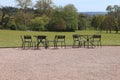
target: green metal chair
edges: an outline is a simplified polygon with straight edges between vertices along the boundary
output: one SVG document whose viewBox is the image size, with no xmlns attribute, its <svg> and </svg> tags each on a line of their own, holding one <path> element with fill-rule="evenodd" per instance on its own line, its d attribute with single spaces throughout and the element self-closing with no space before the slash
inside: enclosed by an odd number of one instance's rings
<svg viewBox="0 0 120 80">
<path fill-rule="evenodd" d="M 58 47 L 58 43 L 61 43 L 61 48 L 63 45 L 66 49 L 65 37 L 65 35 L 55 35 L 54 42 L 54 47 L 57 48 Z"/>
<path fill-rule="evenodd" d="M 82 40 L 80 35 L 78 34 L 73 34 L 73 47 L 77 46 L 76 45 L 77 42 L 78 47 L 80 47 L 84 44 L 85 46 L 85 44 L 84 40 Z"/>
<path fill-rule="evenodd" d="M 48 46 L 47 44 L 47 40 L 45 35 L 38 35 L 37 38 L 37 48 L 38 50 L 40 43 L 41 45 L 42 43 L 45 48 L 46 50 Z"/>
<path fill-rule="evenodd" d="M 101 35 L 93 35 L 90 41 L 93 47 L 94 46 L 98 46 L 102 47 L 101 42 Z"/>
<path fill-rule="evenodd" d="M 20 36 L 22 41 L 22 48 L 25 49 L 25 47 L 30 47 L 28 48 L 33 47 L 32 37 L 29 35 L 23 35 L 25 36 Z"/>
</svg>

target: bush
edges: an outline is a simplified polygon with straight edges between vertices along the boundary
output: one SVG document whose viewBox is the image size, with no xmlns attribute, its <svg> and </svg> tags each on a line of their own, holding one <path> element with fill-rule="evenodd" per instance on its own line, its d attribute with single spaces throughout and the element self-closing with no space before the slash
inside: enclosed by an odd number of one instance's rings
<svg viewBox="0 0 120 80">
<path fill-rule="evenodd" d="M 18 30 L 21 30 L 26 31 L 27 29 L 28 28 L 24 25 L 18 25 Z"/>
<path fill-rule="evenodd" d="M 13 30 L 17 30 L 16 24 L 15 26 L 14 24 L 10 26 L 10 29 Z"/>
<path fill-rule="evenodd" d="M 15 22 L 14 17 L 10 17 L 10 20 L 9 18 L 7 25 L 6 23 L 6 28 L 12 30 L 16 30 L 17 28 L 17 26 Z"/>
<path fill-rule="evenodd" d="M 47 25 L 49 21 L 48 17 L 44 16 L 40 17 L 36 17 L 36 18 L 31 20 L 30 29 L 36 31 L 41 31 L 46 29 L 45 25 Z"/>
</svg>

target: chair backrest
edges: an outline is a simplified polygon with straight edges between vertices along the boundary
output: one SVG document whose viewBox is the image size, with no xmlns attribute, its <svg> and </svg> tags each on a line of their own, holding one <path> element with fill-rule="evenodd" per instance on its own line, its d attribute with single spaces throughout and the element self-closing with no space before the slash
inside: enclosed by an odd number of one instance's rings
<svg viewBox="0 0 120 80">
<path fill-rule="evenodd" d="M 94 35 L 92 36 L 93 40 L 97 40 L 101 41 L 101 35 Z"/>
<path fill-rule="evenodd" d="M 60 41 L 58 40 L 62 41 L 65 41 L 65 35 L 56 35 L 55 37 L 55 41 Z"/>
<path fill-rule="evenodd" d="M 44 35 L 39 35 L 38 37 L 37 35 L 37 40 L 40 41 L 46 40 L 46 36 Z"/>
<path fill-rule="evenodd" d="M 80 40 L 80 35 L 76 34 L 73 34 L 73 40 Z"/>
<path fill-rule="evenodd" d="M 29 35 L 24 35 L 23 40 L 24 41 L 32 41 L 32 37 Z"/>
<path fill-rule="evenodd" d="M 20 37 L 23 43 L 24 40 L 22 34 Z"/>
</svg>

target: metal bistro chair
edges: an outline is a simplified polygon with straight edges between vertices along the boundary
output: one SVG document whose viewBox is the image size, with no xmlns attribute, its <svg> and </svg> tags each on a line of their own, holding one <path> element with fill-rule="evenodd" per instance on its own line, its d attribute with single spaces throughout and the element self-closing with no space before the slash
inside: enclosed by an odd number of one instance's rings
<svg viewBox="0 0 120 80">
<path fill-rule="evenodd" d="M 42 43 L 46 50 L 48 46 L 47 44 L 47 40 L 45 35 L 40 35 L 38 36 L 37 37 L 37 50 L 39 47 L 40 43 Z"/>
<path fill-rule="evenodd" d="M 27 44 L 28 46 L 26 47 L 30 47 L 28 48 L 33 47 L 32 37 L 29 35 L 23 35 L 25 36 L 20 36 L 22 41 L 22 47 L 24 50 Z"/>
<path fill-rule="evenodd" d="M 78 47 L 81 47 L 82 45 L 83 43 L 85 47 L 85 41 L 80 38 L 83 37 L 78 34 L 73 34 L 73 47 L 77 46 L 76 45 L 76 43 L 78 43 Z"/>
<path fill-rule="evenodd" d="M 57 36 L 55 36 L 53 40 L 46 40 L 47 44 L 47 48 L 51 47 L 50 46 L 50 43 L 53 43 L 55 49 L 56 45 L 56 40 Z"/>
<path fill-rule="evenodd" d="M 56 47 L 58 47 L 58 43 L 61 43 L 61 47 L 64 46 L 66 49 L 65 37 L 65 35 L 56 35 L 54 41 L 54 47 L 58 48 Z M 63 44 L 64 44 L 65 45 L 63 45 Z"/>
<path fill-rule="evenodd" d="M 92 44 L 92 46 L 101 46 L 102 48 L 101 41 L 101 35 L 93 35 L 90 41 Z"/>
</svg>

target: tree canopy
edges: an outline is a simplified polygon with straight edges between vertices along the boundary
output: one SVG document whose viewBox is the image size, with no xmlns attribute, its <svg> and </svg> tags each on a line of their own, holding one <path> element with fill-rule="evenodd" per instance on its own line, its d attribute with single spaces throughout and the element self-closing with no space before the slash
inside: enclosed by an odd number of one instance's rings
<svg viewBox="0 0 120 80">
<path fill-rule="evenodd" d="M 103 31 L 101 30 L 106 30 L 106 32 L 110 32 L 113 30 L 115 30 L 117 34 L 120 28 L 120 6 L 118 5 L 108 5 L 106 8 L 106 10 L 108 13 L 104 15 L 90 15 L 78 12 L 76 8 L 73 4 L 68 4 L 64 6 L 55 6 L 53 2 L 53 0 L 37 0 L 35 4 L 32 3 L 32 0 L 15 0 L 16 2 L 16 7 L 7 6 L 3 7 L 0 7 L 0 28 L 3 29 L 21 30 L 31 30 L 40 31 L 44 30 L 53 31 L 74 31 L 80 29 L 78 30 L 85 29 L 93 29 Z"/>
</svg>

